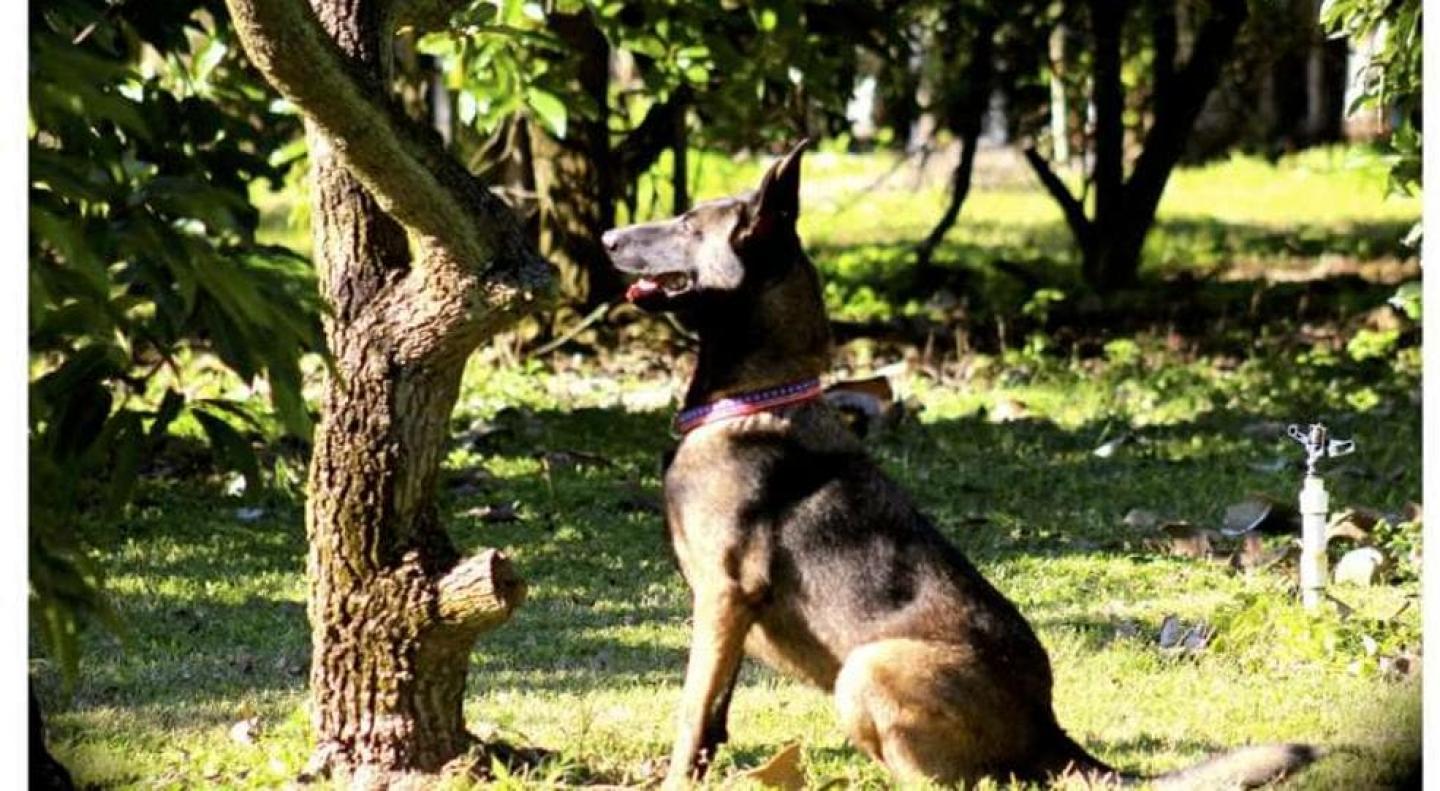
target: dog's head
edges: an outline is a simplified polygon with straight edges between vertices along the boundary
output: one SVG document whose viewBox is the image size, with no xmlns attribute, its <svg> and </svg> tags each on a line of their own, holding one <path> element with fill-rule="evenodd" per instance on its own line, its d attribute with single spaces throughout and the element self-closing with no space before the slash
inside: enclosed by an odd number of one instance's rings
<svg viewBox="0 0 1440 791">
<path fill-rule="evenodd" d="M 612 229 L 603 234 L 602 242 L 614 266 L 622 272 L 637 276 L 627 290 L 627 299 L 643 309 L 686 312 L 727 302 L 726 296 L 755 290 L 779 279 L 800 254 L 796 223 L 798 216 L 801 154 L 809 141 L 804 140 L 772 166 L 752 194 L 703 202 L 672 219 Z"/>
</svg>

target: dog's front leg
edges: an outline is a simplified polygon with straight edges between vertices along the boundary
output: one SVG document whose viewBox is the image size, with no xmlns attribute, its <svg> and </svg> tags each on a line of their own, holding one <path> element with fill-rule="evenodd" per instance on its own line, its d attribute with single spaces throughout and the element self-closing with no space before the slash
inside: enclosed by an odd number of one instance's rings
<svg viewBox="0 0 1440 791">
<path fill-rule="evenodd" d="M 721 591 L 695 594 L 693 637 L 678 719 L 678 729 L 665 784 L 666 789 L 683 788 L 689 779 L 702 777 L 713 757 L 715 748 L 724 737 L 726 712 L 732 687 L 742 658 L 745 636 L 755 618 L 738 589 L 726 585 Z"/>
</svg>

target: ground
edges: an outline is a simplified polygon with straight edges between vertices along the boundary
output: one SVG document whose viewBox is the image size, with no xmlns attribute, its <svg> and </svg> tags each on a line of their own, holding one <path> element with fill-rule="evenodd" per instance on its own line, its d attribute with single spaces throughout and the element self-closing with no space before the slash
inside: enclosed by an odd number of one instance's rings
<svg viewBox="0 0 1440 791">
<path fill-rule="evenodd" d="M 938 212 L 944 163 L 892 168 L 893 159 L 821 153 L 808 162 L 802 232 L 826 276 L 832 310 L 848 323 L 888 328 L 889 336 L 847 341 L 837 359 L 841 374 L 890 373 L 911 413 L 870 443 L 876 456 L 1035 626 L 1055 666 L 1058 719 L 1081 742 L 1112 764 L 1146 774 L 1177 768 L 1230 745 L 1304 740 L 1332 751 L 1292 787 L 1400 787 L 1418 762 L 1421 719 L 1419 653 L 1418 531 L 1394 524 L 1371 531 L 1394 561 L 1381 586 L 1333 588 L 1336 603 L 1307 616 L 1296 603 L 1293 561 L 1240 572 L 1228 560 L 1239 542 L 1225 537 L 1205 558 L 1176 556 L 1161 528 L 1125 524 L 1132 509 L 1210 529 L 1223 525 L 1227 507 L 1260 493 L 1290 503 L 1300 485 L 1299 448 L 1279 434 L 1286 423 L 1323 420 L 1359 450 L 1327 466 L 1333 503 L 1396 514 L 1421 497 L 1418 325 L 1385 302 L 1417 269 L 1399 240 L 1419 215 L 1416 199 L 1382 200 L 1383 169 L 1363 152 L 1329 149 L 1269 163 L 1243 158 L 1178 173 L 1147 253 L 1146 277 L 1177 303 L 1091 310 L 1075 284 L 1074 261 L 1057 212 L 1004 155 L 986 158 L 972 200 L 939 257 L 950 280 L 923 293 L 909 280 L 903 243 L 920 238 Z M 658 457 L 670 444 L 671 398 L 683 380 L 685 339 L 622 313 L 601 354 L 588 351 L 589 333 L 542 359 L 524 359 L 524 337 L 500 338 L 473 359 L 455 418 L 444 504 L 460 545 L 503 547 L 530 583 L 530 598 L 510 623 L 481 640 L 474 657 L 466 715 L 479 734 L 555 751 L 548 763 L 498 779 L 502 786 L 644 781 L 667 750 L 684 662 L 688 597 L 664 547 L 658 503 Z M 91 633 L 78 687 L 66 698 L 48 661 L 31 661 L 51 717 L 54 750 L 84 784 L 115 788 L 271 787 L 292 781 L 307 757 L 303 509 L 296 456 L 276 450 L 268 490 L 235 495 L 226 477 L 178 449 L 154 463 L 127 518 L 93 533 L 114 600 L 129 627 L 123 638 Z M 883 786 L 886 775 L 844 742 L 825 695 L 754 666 L 742 675 L 717 781 L 756 765 L 790 741 L 802 743 L 808 782 Z M 696 192 L 718 195 L 754 179 L 761 165 L 705 156 Z M 1160 647 L 1161 624 L 1169 615 L 1214 631 L 1195 651 Z M 1291 536 L 1267 533 L 1263 548 L 1278 551 Z M 235 387 L 195 373 L 194 388 Z"/>
</svg>

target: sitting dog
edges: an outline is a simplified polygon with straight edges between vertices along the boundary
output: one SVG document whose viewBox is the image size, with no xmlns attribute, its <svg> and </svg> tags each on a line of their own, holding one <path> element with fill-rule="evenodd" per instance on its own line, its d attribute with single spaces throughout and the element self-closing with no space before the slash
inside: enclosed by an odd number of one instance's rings
<svg viewBox="0 0 1440 791">
<path fill-rule="evenodd" d="M 693 637 L 666 786 L 674 788 L 702 775 L 727 733 L 727 710 L 744 653 L 832 693 L 840 721 L 852 741 L 898 778 L 970 783 L 987 776 L 1043 781 L 1072 771 L 1097 782 L 1128 780 L 1072 740 L 1058 724 L 1052 708 L 1052 675 L 1047 654 L 1027 621 L 917 509 L 905 492 L 876 466 L 821 393 L 819 379 L 830 364 L 830 335 L 819 278 L 796 236 L 802 143 L 768 170 L 754 194 L 701 203 L 677 218 L 606 231 L 602 241 L 615 267 L 636 278 L 626 296 L 641 309 L 671 311 L 700 336 L 698 361 L 675 426 L 683 436 L 664 473 L 665 516 L 673 553 L 693 595 Z M 1164 785 L 1241 786 L 1267 782 L 1311 761 L 1315 751 L 1303 745 L 1275 745 L 1240 749 L 1156 780 Z"/>
</svg>

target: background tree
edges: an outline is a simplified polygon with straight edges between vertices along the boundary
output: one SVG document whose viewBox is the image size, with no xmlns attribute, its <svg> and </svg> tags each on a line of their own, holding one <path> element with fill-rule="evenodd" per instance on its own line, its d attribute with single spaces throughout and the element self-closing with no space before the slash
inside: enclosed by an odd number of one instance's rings
<svg viewBox="0 0 1440 791">
<path fill-rule="evenodd" d="M 1148 0 L 1139 6 L 1127 0 L 1089 0 L 1068 10 L 1088 35 L 1091 91 L 1094 119 L 1092 166 L 1086 180 L 1094 189 L 1093 213 L 1087 215 L 1083 197 L 1076 198 L 1033 144 L 1025 150 L 1026 158 L 1041 182 L 1061 208 L 1082 257 L 1082 272 L 1087 283 L 1101 292 L 1131 285 L 1137 280 L 1141 251 L 1170 174 L 1183 154 L 1188 137 L 1229 56 L 1248 13 L 1245 0 L 1213 0 L 1194 31 L 1188 56 L 1183 63 L 1178 60 L 1180 37 L 1176 0 Z M 1126 93 L 1123 70 L 1127 25 L 1147 24 L 1151 56 L 1149 123 L 1140 139 L 1139 152 L 1126 176 Z"/>
<path fill-rule="evenodd" d="M 89 558 L 85 536 L 104 531 L 128 501 L 138 474 L 178 420 L 202 429 L 218 462 L 244 475 L 249 492 L 260 488 L 260 468 L 251 444 L 256 438 L 309 437 L 310 418 L 301 395 L 300 355 L 323 347 L 313 277 L 305 261 L 290 250 L 256 243 L 260 213 L 249 200 L 251 182 L 282 185 L 288 165 L 269 156 L 299 131 L 298 118 L 276 111 L 272 95 L 236 51 L 220 2 L 116 5 L 97 0 L 58 0 L 31 6 L 29 36 L 32 67 L 29 144 L 30 550 L 30 614 L 42 641 L 72 681 L 79 662 L 77 636 L 87 619 L 119 626 L 101 592 L 102 569 Z M 263 403 L 211 394 L 189 379 L 217 367 L 268 390 L 278 423 L 268 419 Z"/>
<path fill-rule="evenodd" d="M 1396 0 L 1390 3 L 1371 0 L 1333 0 L 1325 4 L 1321 22 L 1336 36 L 1343 35 L 1357 44 L 1371 39 L 1376 46 L 1360 74 L 1357 99 L 1348 112 L 1364 109 L 1387 115 L 1389 133 L 1384 143 L 1393 156 L 1390 183 L 1392 190 L 1409 194 L 1422 187 L 1422 145 L 1423 95 L 1421 82 L 1423 54 L 1422 37 L 1422 8 L 1420 0 Z"/>
<path fill-rule="evenodd" d="M 326 382 L 310 471 L 306 516 L 312 633 L 311 704 L 317 746 L 310 770 L 352 772 L 361 784 L 384 785 L 397 773 L 436 770 L 471 746 L 461 711 L 470 651 L 478 634 L 503 622 L 524 592 L 502 555 L 490 550 L 463 559 L 441 526 L 434 498 L 437 473 L 465 359 L 480 341 L 533 305 L 533 294 L 548 281 L 548 270 L 507 208 L 447 152 L 437 132 L 406 117 L 389 91 L 396 24 L 425 28 L 445 23 L 451 4 L 362 0 L 228 0 L 229 9 L 248 54 L 270 82 L 305 114 L 310 155 L 316 266 L 330 312 L 325 329 L 335 368 Z"/>
<path fill-rule="evenodd" d="M 433 32 L 421 42 L 422 49 L 438 58 L 449 82 L 460 91 L 459 120 L 479 134 L 458 136 L 461 156 L 481 170 L 508 179 L 506 194 L 520 198 L 517 208 L 535 214 L 538 245 L 559 269 L 562 296 L 588 308 L 618 297 L 621 283 L 596 240 L 622 209 L 635 216 L 640 179 L 669 151 L 673 198 L 666 210 L 687 204 L 687 147 L 739 149 L 785 144 L 818 124 L 830 132 L 844 129 L 843 107 L 852 90 L 858 42 L 875 47 L 875 30 L 887 30 L 891 23 L 864 0 L 850 0 L 840 8 L 785 0 L 753 5 L 604 0 L 566 0 L 549 5 L 475 4 L 457 16 L 453 28 Z"/>
<path fill-rule="evenodd" d="M 1043 51 L 1035 46 L 1051 26 L 1044 8 L 1029 1 L 1000 7 L 991 4 L 954 0 L 933 7 L 923 25 L 934 39 L 925 49 L 929 61 L 922 67 L 931 73 L 935 99 L 931 109 L 939 125 L 956 138 L 961 150 L 949 183 L 947 205 L 932 231 L 917 245 L 916 258 L 921 282 L 933 281 L 936 274 L 932 265 L 933 254 L 957 220 L 969 191 L 982 130 L 993 96 L 1003 94 L 1016 116 L 1035 103 Z"/>
</svg>

